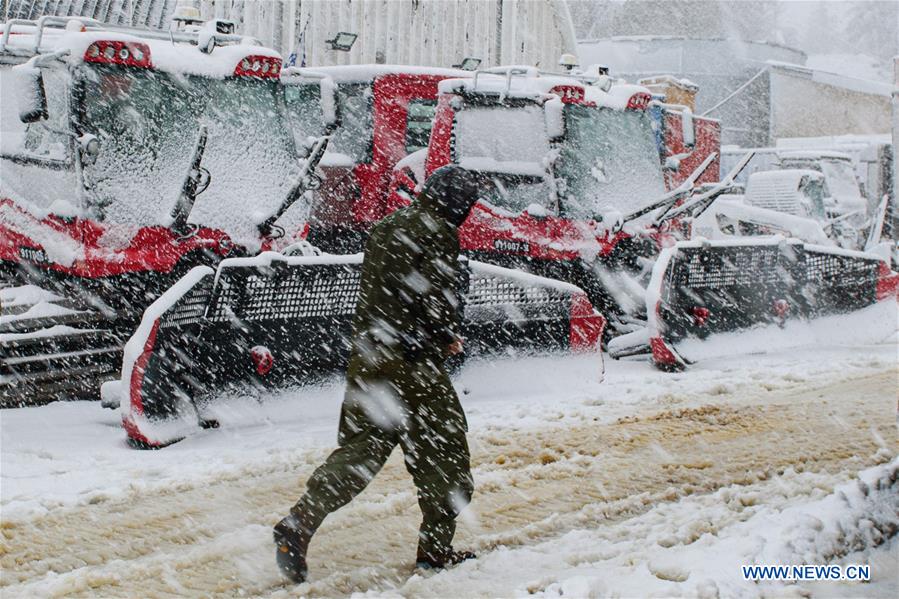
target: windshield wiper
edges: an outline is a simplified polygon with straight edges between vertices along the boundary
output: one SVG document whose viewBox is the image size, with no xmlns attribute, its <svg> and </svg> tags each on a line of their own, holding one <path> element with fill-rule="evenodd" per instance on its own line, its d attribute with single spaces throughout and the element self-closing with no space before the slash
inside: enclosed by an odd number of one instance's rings
<svg viewBox="0 0 899 599">
<path fill-rule="evenodd" d="M 211 176 L 208 170 L 201 166 L 208 138 L 208 131 L 206 125 L 200 125 L 197 140 L 193 154 L 190 167 L 183 183 L 178 201 L 171 213 L 172 222 L 171 229 L 178 233 L 183 233 L 187 228 L 187 221 L 193 209 L 197 196 L 207 189 L 211 181 Z"/>
<path fill-rule="evenodd" d="M 716 152 L 712 152 L 705 159 L 679 186 L 665 194 L 661 199 L 639 210 L 624 217 L 623 222 L 628 222 L 655 210 L 662 208 L 663 209 L 655 219 L 658 221 L 663 218 L 666 213 L 680 200 L 689 195 L 695 185 L 696 180 L 703 174 L 718 155 Z"/>
<path fill-rule="evenodd" d="M 265 220 L 257 225 L 258 230 L 263 238 L 277 238 L 283 236 L 284 230 L 276 226 L 275 222 L 289 210 L 291 206 L 309 190 L 319 189 L 322 181 L 315 171 L 323 156 L 326 151 L 333 132 L 336 127 L 332 125 L 325 128 L 325 134 L 316 139 L 295 182 L 285 199 L 274 213 Z"/>
<path fill-rule="evenodd" d="M 754 151 L 746 153 L 730 172 L 718 183 L 713 187 L 690 201 L 658 217 L 654 222 L 655 227 L 660 226 L 664 221 L 672 219 L 687 213 L 691 218 L 696 218 L 709 208 L 716 199 L 734 188 L 734 179 L 744 170 L 754 155 Z"/>
</svg>

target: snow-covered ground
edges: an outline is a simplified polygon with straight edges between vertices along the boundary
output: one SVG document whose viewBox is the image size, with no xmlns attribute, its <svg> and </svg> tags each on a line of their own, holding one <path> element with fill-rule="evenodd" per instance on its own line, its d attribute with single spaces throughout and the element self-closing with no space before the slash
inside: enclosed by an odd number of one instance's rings
<svg viewBox="0 0 899 599">
<path fill-rule="evenodd" d="M 338 379 L 319 387 L 281 392 L 261 405 L 246 399 L 218 409 L 222 429 L 204 431 L 164 450 L 140 452 L 126 447 L 118 413 L 92 403 L 62 403 L 0 412 L 0 478 L 2 596 L 271 596 L 367 594 L 373 596 L 739 596 L 788 595 L 897 596 L 897 538 L 899 515 L 896 456 L 897 346 L 892 342 L 873 346 L 804 348 L 781 353 L 711 359 L 682 374 L 657 373 L 646 361 L 607 361 L 604 381 L 598 356 L 524 358 L 469 364 L 456 382 L 469 418 L 476 494 L 459 527 L 458 546 L 476 549 L 480 559 L 430 576 L 412 570 L 418 516 L 414 490 L 397 452 L 369 489 L 348 507 L 329 518 L 310 548 L 311 581 L 298 587 L 283 582 L 274 565 L 270 528 L 300 494 L 305 479 L 333 446 L 342 385 Z M 870 563 L 874 582 L 760 583 L 743 581 L 740 564 L 811 563 Z"/>
</svg>

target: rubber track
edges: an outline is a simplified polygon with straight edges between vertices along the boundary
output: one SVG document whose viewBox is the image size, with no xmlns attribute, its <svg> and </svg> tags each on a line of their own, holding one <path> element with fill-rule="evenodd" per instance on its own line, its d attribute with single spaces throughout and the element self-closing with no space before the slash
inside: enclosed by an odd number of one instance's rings
<svg viewBox="0 0 899 599">
<path fill-rule="evenodd" d="M 13 333 L 0 342 L 0 408 L 18 407 L 43 404 L 59 399 L 80 398 L 99 399 L 99 389 L 102 382 L 116 377 L 120 367 L 125 335 L 113 331 L 114 322 L 95 311 L 79 311 L 71 313 L 53 316 L 12 320 L 0 325 L 0 334 Z M 63 325 L 73 328 L 64 334 L 42 336 L 44 330 L 57 325 Z M 64 307 L 74 307 L 70 302 L 64 302 Z"/>
</svg>

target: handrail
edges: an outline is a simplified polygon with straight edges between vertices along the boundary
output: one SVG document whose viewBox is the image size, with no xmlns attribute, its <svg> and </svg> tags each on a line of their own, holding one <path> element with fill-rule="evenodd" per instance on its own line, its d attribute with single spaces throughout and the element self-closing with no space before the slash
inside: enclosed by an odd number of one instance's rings
<svg viewBox="0 0 899 599">
<path fill-rule="evenodd" d="M 530 75 L 534 70 L 533 68 L 523 67 L 492 67 L 492 68 L 475 71 L 473 81 L 473 91 L 477 91 L 478 79 L 481 73 L 496 75 L 506 75 L 506 94 L 510 93 L 511 87 L 511 83 L 513 75 L 518 75 L 526 77 Z"/>
<path fill-rule="evenodd" d="M 60 16 L 46 15 L 36 19 L 13 19 L 6 22 L 2 37 L 0 41 L 0 52 L 6 51 L 10 35 L 14 25 L 35 27 L 35 42 L 29 50 L 36 54 L 40 52 L 40 46 L 42 42 L 45 28 L 50 27 L 65 29 L 71 21 L 80 23 L 88 30 L 121 32 L 143 38 L 186 43 L 197 45 L 200 31 L 170 31 L 104 23 L 92 18 L 75 16 Z M 255 37 L 232 34 L 214 33 L 213 37 L 217 45 L 228 43 L 238 44 L 248 42 L 258 45 L 262 45 Z"/>
</svg>

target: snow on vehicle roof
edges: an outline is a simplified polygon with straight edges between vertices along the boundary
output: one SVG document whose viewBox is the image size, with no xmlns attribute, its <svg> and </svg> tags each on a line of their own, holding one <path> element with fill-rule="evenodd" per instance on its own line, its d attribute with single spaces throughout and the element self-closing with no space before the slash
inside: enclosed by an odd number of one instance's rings
<svg viewBox="0 0 899 599">
<path fill-rule="evenodd" d="M 70 63 L 83 63 L 86 50 L 95 41 L 119 41 L 146 44 L 150 50 L 150 61 L 155 69 L 167 72 L 221 78 L 231 76 L 242 59 L 251 56 L 282 58 L 278 52 L 269 48 L 246 43 L 216 46 L 210 54 L 202 52 L 196 45 L 142 37 L 114 31 L 96 30 L 77 32 L 45 28 L 41 42 L 40 52 L 45 53 L 68 49 L 70 53 L 66 60 Z M 34 27 L 23 27 L 21 32 L 14 26 L 7 47 L 11 49 L 32 49 L 35 42 Z"/>
<path fill-rule="evenodd" d="M 809 176 L 813 178 L 824 178 L 823 174 L 818 171 L 807 169 L 782 169 L 778 170 L 764 171 L 753 173 L 749 176 L 748 183 L 753 181 L 758 182 L 766 181 L 779 182 L 790 184 L 797 183 L 804 176 Z"/>
<path fill-rule="evenodd" d="M 630 99 L 637 93 L 644 93 L 651 96 L 650 90 L 645 87 L 639 85 L 623 83 L 614 83 L 607 93 L 596 86 L 585 86 L 586 93 L 584 98 L 589 102 L 593 102 L 599 107 L 611 108 L 617 110 L 625 110 Z"/>
<path fill-rule="evenodd" d="M 848 154 L 843 152 L 827 151 L 792 150 L 794 151 L 778 151 L 777 154 L 780 159 L 814 160 L 823 159 L 831 159 L 851 161 L 852 157 Z"/>
<path fill-rule="evenodd" d="M 691 80 L 684 78 L 679 78 L 669 74 L 660 75 L 645 77 L 638 80 L 641 85 L 653 85 L 663 83 L 665 83 L 686 88 L 695 88 L 694 92 L 699 90 L 699 85 Z"/>
<path fill-rule="evenodd" d="M 844 146 L 851 148 L 860 145 L 890 144 L 892 140 L 891 133 L 874 134 L 849 134 L 808 137 L 785 137 L 776 139 L 776 149 L 781 150 L 810 150 L 834 148 Z"/>
<path fill-rule="evenodd" d="M 337 82 L 367 82 L 384 75 L 429 75 L 459 78 L 470 77 L 472 72 L 458 69 L 436 67 L 401 65 L 367 64 L 361 65 L 351 65 L 320 67 L 311 67 L 312 70 L 326 74 Z"/>
<path fill-rule="evenodd" d="M 542 76 L 535 67 L 521 66 L 509 66 L 485 71 L 477 72 L 475 77 L 448 79 L 440 82 L 439 87 L 440 93 L 458 93 L 464 91 L 468 93 L 495 94 L 507 97 L 541 99 L 547 99 L 550 89 L 562 85 L 584 88 L 584 84 L 575 79 L 562 76 Z M 512 70 L 511 78 L 507 73 Z"/>
<path fill-rule="evenodd" d="M 503 96 L 519 98 L 548 99 L 554 89 L 561 86 L 569 86 L 583 89 L 585 93 L 585 100 L 598 106 L 621 110 L 626 108 L 631 97 L 637 93 L 651 94 L 647 87 L 623 83 L 614 83 L 608 92 L 596 86 L 588 84 L 579 79 L 562 75 L 542 73 L 534 67 L 503 67 L 503 69 L 521 69 L 521 73 L 513 73 L 511 79 L 499 69 L 479 73 L 477 78 L 449 79 L 439 82 L 439 93 L 458 93 L 463 90 L 470 93 L 497 94 Z"/>
</svg>

